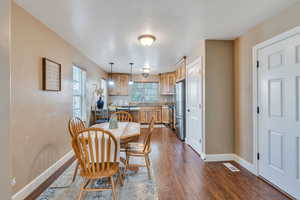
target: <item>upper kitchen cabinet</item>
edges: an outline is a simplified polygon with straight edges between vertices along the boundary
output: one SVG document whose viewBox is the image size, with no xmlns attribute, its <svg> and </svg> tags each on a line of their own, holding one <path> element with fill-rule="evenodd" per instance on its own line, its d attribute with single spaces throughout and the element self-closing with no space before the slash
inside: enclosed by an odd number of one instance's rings
<svg viewBox="0 0 300 200">
<path fill-rule="evenodd" d="M 184 62 L 182 65 L 177 68 L 176 73 L 176 82 L 180 81 L 185 79 L 186 75 L 186 67 Z"/>
<path fill-rule="evenodd" d="M 112 74 L 112 80 L 113 80 L 115 84 L 113 86 L 109 86 L 108 88 L 108 92 L 110 96 L 128 96 L 129 92 L 128 86 L 129 76 L 128 74 L 114 74 L 116 73 Z"/>
<path fill-rule="evenodd" d="M 167 73 L 164 73 L 160 74 L 160 94 L 163 95 L 173 95 L 175 92 L 175 87 L 176 77 L 175 72 L 171 72 Z"/>
</svg>

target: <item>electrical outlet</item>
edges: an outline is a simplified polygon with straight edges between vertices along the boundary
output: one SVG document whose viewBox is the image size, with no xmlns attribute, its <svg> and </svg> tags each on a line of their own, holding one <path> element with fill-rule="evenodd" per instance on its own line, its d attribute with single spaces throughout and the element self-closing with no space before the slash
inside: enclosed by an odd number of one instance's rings
<svg viewBox="0 0 300 200">
<path fill-rule="evenodd" d="M 16 183 L 16 178 L 15 177 L 11 179 L 11 184 L 13 187 Z"/>
</svg>

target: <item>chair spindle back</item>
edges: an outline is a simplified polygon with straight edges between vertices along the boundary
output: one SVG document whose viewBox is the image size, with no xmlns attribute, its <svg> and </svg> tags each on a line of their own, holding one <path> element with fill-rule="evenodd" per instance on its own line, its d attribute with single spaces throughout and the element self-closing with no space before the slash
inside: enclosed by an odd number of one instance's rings
<svg viewBox="0 0 300 200">
<path fill-rule="evenodd" d="M 123 122 L 132 122 L 133 120 L 133 119 L 130 113 L 128 112 L 123 111 L 119 111 L 114 113 L 117 117 L 118 121 Z"/>
<path fill-rule="evenodd" d="M 72 138 L 74 138 L 78 133 L 79 132 L 85 129 L 86 128 L 84 123 L 81 119 L 77 117 L 72 117 L 74 118 L 70 119 L 68 124 L 69 132 Z"/>
<path fill-rule="evenodd" d="M 144 147 L 143 152 L 150 152 L 151 148 L 151 139 L 154 128 L 154 125 L 155 121 L 153 116 L 150 121 L 149 127 L 148 128 L 146 137 L 144 141 Z"/>
<path fill-rule="evenodd" d="M 116 138 L 108 131 L 98 128 L 87 128 L 87 129 L 80 131 L 77 135 L 73 140 L 72 145 L 82 170 L 84 174 L 91 176 L 95 174 L 101 173 L 101 171 L 107 170 L 111 167 L 112 163 L 116 163 L 117 161 L 118 144 Z"/>
</svg>

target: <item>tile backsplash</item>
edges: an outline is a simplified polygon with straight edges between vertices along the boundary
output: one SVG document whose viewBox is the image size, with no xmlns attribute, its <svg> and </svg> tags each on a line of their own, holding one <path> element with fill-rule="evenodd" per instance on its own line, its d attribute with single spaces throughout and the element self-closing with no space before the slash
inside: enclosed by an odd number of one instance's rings
<svg viewBox="0 0 300 200">
<path fill-rule="evenodd" d="M 108 99 L 108 103 L 111 104 L 119 106 L 126 106 L 130 103 L 156 103 L 154 102 L 134 102 L 131 100 L 131 96 L 109 96 Z M 173 96 L 160 96 L 159 101 L 156 102 L 159 103 L 168 103 L 175 102 L 175 97 Z"/>
</svg>

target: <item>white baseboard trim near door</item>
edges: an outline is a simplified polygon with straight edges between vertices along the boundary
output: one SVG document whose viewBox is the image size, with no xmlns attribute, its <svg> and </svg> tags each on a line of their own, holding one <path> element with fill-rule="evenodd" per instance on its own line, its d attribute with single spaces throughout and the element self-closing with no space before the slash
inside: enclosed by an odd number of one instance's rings
<svg viewBox="0 0 300 200">
<path fill-rule="evenodd" d="M 235 154 L 206 154 L 202 155 L 201 154 L 201 158 L 206 162 L 215 162 L 230 161 L 234 161 L 236 162 L 244 168 L 248 170 L 250 172 L 257 176 L 257 170 L 254 164 L 251 163 L 242 158 Z"/>
<path fill-rule="evenodd" d="M 234 155 L 234 161 L 236 162 L 246 169 L 252 173 L 257 176 L 258 175 L 257 170 L 254 164 L 251 163 L 242 158 L 235 154 Z"/>
<path fill-rule="evenodd" d="M 234 160 L 234 154 L 206 154 L 205 157 L 205 162 L 214 162 L 229 161 Z"/>
<path fill-rule="evenodd" d="M 52 175 L 62 166 L 69 160 L 74 156 L 74 155 L 73 151 L 71 151 L 66 154 L 59 160 L 51 166 L 41 174 L 32 181 L 27 185 L 19 191 L 12 196 L 12 200 L 23 200 L 29 195 L 39 186 L 45 181 Z"/>
</svg>

